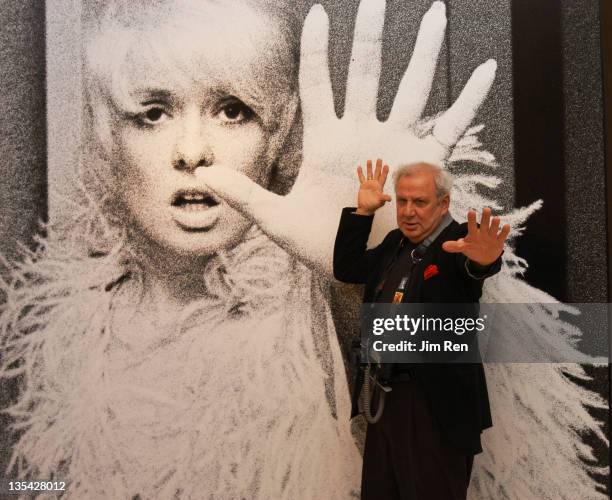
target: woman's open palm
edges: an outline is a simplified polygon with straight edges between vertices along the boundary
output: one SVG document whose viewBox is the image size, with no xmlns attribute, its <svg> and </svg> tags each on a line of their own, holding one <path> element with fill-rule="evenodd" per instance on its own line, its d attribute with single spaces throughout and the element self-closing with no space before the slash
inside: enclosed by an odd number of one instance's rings
<svg viewBox="0 0 612 500">
<path fill-rule="evenodd" d="M 355 204 L 355 166 L 365 158 L 383 157 L 392 171 L 403 164 L 418 162 L 442 164 L 470 124 L 487 94 L 494 79 L 497 64 L 492 59 L 476 68 L 458 98 L 448 110 L 438 117 L 431 133 L 420 136 L 415 127 L 425 109 L 446 27 L 445 5 L 437 0 L 423 17 L 410 63 L 401 81 L 389 118 L 383 122 L 376 117 L 376 110 L 381 64 L 382 35 L 385 7 L 385 0 L 362 0 L 357 15 L 352 52 L 347 81 L 344 114 L 340 118 L 335 114 L 328 59 L 328 18 L 321 5 L 313 6 L 305 21 L 302 35 L 299 83 L 304 132 L 303 143 L 303 161 L 292 191 L 287 196 L 279 196 L 264 189 L 245 176 L 226 166 L 197 169 L 196 174 L 202 182 L 235 208 L 254 221 L 270 238 L 303 261 L 320 270 L 331 272 L 331 257 L 341 207 Z"/>
</svg>

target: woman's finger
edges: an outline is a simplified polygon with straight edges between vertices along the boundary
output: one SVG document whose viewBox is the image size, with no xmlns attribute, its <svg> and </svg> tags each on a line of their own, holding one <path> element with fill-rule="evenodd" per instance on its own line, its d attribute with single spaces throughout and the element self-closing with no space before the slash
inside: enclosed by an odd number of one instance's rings
<svg viewBox="0 0 612 500">
<path fill-rule="evenodd" d="M 494 80 L 497 66 L 495 60 L 490 59 L 475 70 L 466 84 L 458 98 L 448 110 L 438 119 L 433 131 L 433 136 L 443 145 L 447 147 L 452 147 L 464 133 L 473 120 L 477 112 L 487 95 Z"/>
<path fill-rule="evenodd" d="M 362 0 L 359 6 L 355 24 L 353 44 L 347 80 L 345 107 L 345 115 L 362 115 L 375 118 L 381 65 L 382 43 L 382 36 L 385 13 L 385 0 Z"/>
<path fill-rule="evenodd" d="M 201 184 L 203 190 L 210 190 L 225 201 L 232 207 L 251 219 L 259 223 L 275 217 L 284 198 L 269 191 L 262 187 L 245 175 L 233 169 L 223 166 L 206 167 L 195 169 L 195 177 Z"/>
<path fill-rule="evenodd" d="M 304 127 L 326 120 L 336 118 L 328 61 L 328 51 L 329 21 L 326 13 L 321 5 L 316 4 L 311 9 L 304 23 L 301 40 L 301 49 L 299 73 L 299 83 L 301 103 Z"/>
<path fill-rule="evenodd" d="M 422 19 L 414 48 L 408 67 L 401 81 L 389 120 L 409 126 L 419 119 L 427 103 L 433 80 L 441 46 L 443 42 L 446 25 L 446 8 L 444 3 L 436 0 Z"/>
</svg>

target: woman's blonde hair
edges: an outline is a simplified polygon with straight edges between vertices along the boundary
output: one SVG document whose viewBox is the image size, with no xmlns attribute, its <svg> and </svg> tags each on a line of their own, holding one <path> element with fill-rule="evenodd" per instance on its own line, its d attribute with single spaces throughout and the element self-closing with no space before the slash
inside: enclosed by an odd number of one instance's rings
<svg viewBox="0 0 612 500">
<path fill-rule="evenodd" d="M 288 191 L 296 175 L 301 158 L 301 122 L 299 115 L 297 82 L 299 47 L 300 14 L 286 5 L 280 5 L 270 0 L 245 0 L 238 2 L 230 0 L 108 0 L 104 1 L 88 0 L 83 15 L 84 48 L 83 66 L 85 103 L 82 154 L 78 175 L 83 192 L 82 199 L 95 205 L 82 209 L 78 215 L 88 226 L 84 234 L 92 235 L 87 246 L 116 245 L 129 231 L 115 194 L 113 120 L 114 102 L 129 110 L 128 90 L 131 77 L 144 74 L 147 68 L 158 66 L 172 78 L 196 81 L 203 70 L 221 83 L 232 86 L 227 90 L 240 97 L 246 96 L 268 134 L 266 161 L 271 170 L 268 188 L 282 195 Z M 257 68 L 262 73 L 260 78 L 245 78 L 232 64 L 240 63 L 239 57 L 246 44 L 259 47 L 255 55 Z M 206 54 L 212 40 L 226 57 L 213 62 Z M 237 14 L 233 17 L 226 15 L 233 10 Z"/>
</svg>

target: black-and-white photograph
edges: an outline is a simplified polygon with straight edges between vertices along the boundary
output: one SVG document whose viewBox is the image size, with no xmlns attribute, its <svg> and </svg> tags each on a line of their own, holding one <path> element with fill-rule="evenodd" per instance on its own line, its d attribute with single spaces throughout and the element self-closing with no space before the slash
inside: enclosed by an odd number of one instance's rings
<svg viewBox="0 0 612 500">
<path fill-rule="evenodd" d="M 543 499 L 606 499 L 609 494 L 609 358 L 584 350 L 595 328 L 571 303 L 609 303 L 602 75 L 599 2 L 480 0 L 297 0 L 6 0 L 1 3 L 0 58 L 4 118 L 0 124 L 0 278 L 0 458 L 3 498 L 128 499 Z M 500 314 L 486 346 L 503 360 L 432 372 L 417 366 L 394 371 L 380 423 L 369 414 L 369 389 L 384 393 L 384 383 L 364 374 L 354 353 L 363 301 L 529 304 L 527 315 Z M 405 254 L 411 269 L 399 286 L 390 285 Z M 524 353 L 547 352 L 546 362 L 527 362 Z M 62 488 L 46 492 L 32 483 L 63 483 Z M 426 292 L 425 286 L 448 286 L 449 293 Z M 391 259 L 392 236 L 402 240 Z M 423 282 L 410 289 L 410 272 Z"/>
</svg>

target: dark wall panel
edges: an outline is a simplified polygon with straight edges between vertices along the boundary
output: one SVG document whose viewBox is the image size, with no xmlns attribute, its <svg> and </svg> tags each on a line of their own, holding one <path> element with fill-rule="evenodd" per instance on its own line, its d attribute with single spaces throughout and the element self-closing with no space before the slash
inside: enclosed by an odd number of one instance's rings
<svg viewBox="0 0 612 500">
<path fill-rule="evenodd" d="M 530 218 L 523 236 L 517 243 L 517 253 L 526 258 L 529 263 L 526 279 L 535 286 L 546 291 L 559 300 L 567 300 L 565 248 L 566 240 L 564 149 L 564 114 L 562 68 L 561 14 L 558 3 L 554 0 L 516 0 L 511 3 L 514 93 L 515 183 L 516 203 L 519 207 L 543 198 L 544 206 Z"/>
<path fill-rule="evenodd" d="M 567 267 L 566 284 L 568 302 L 607 302 L 607 252 L 605 228 L 606 224 L 606 203 L 601 60 L 600 43 L 600 20 L 599 3 L 591 0 L 563 0 L 562 5 L 562 68 L 564 112 L 564 153 L 567 245 L 566 249 Z"/>
<path fill-rule="evenodd" d="M 0 122 L 0 174 L 2 181 L 0 189 L 0 253 L 8 257 L 16 257 L 16 241 L 28 242 L 39 218 L 44 217 L 46 210 L 46 175 L 45 72 L 45 44 L 44 35 L 45 27 L 44 2 L 32 0 L 20 2 L 1 0 L 0 5 L 2 16 L 2 29 L 0 35 L 0 104 L 2 115 Z"/>
<path fill-rule="evenodd" d="M 37 229 L 38 220 L 46 218 L 46 123 L 45 100 L 45 2 L 35 0 L 17 2 L 9 0 L 1 0 L 0 5 L 2 24 L 0 31 L 0 106 L 2 113 L 0 129 L 0 254 L 9 259 L 18 258 L 18 242 L 32 244 L 31 236 Z M 6 415 L 0 415 L 0 470 L 4 471 L 10 456 L 10 442 L 6 434 L 8 420 Z M 15 388 L 13 382 L 2 382 L 0 386 L 1 406 L 6 407 L 6 398 L 11 398 Z"/>
</svg>

